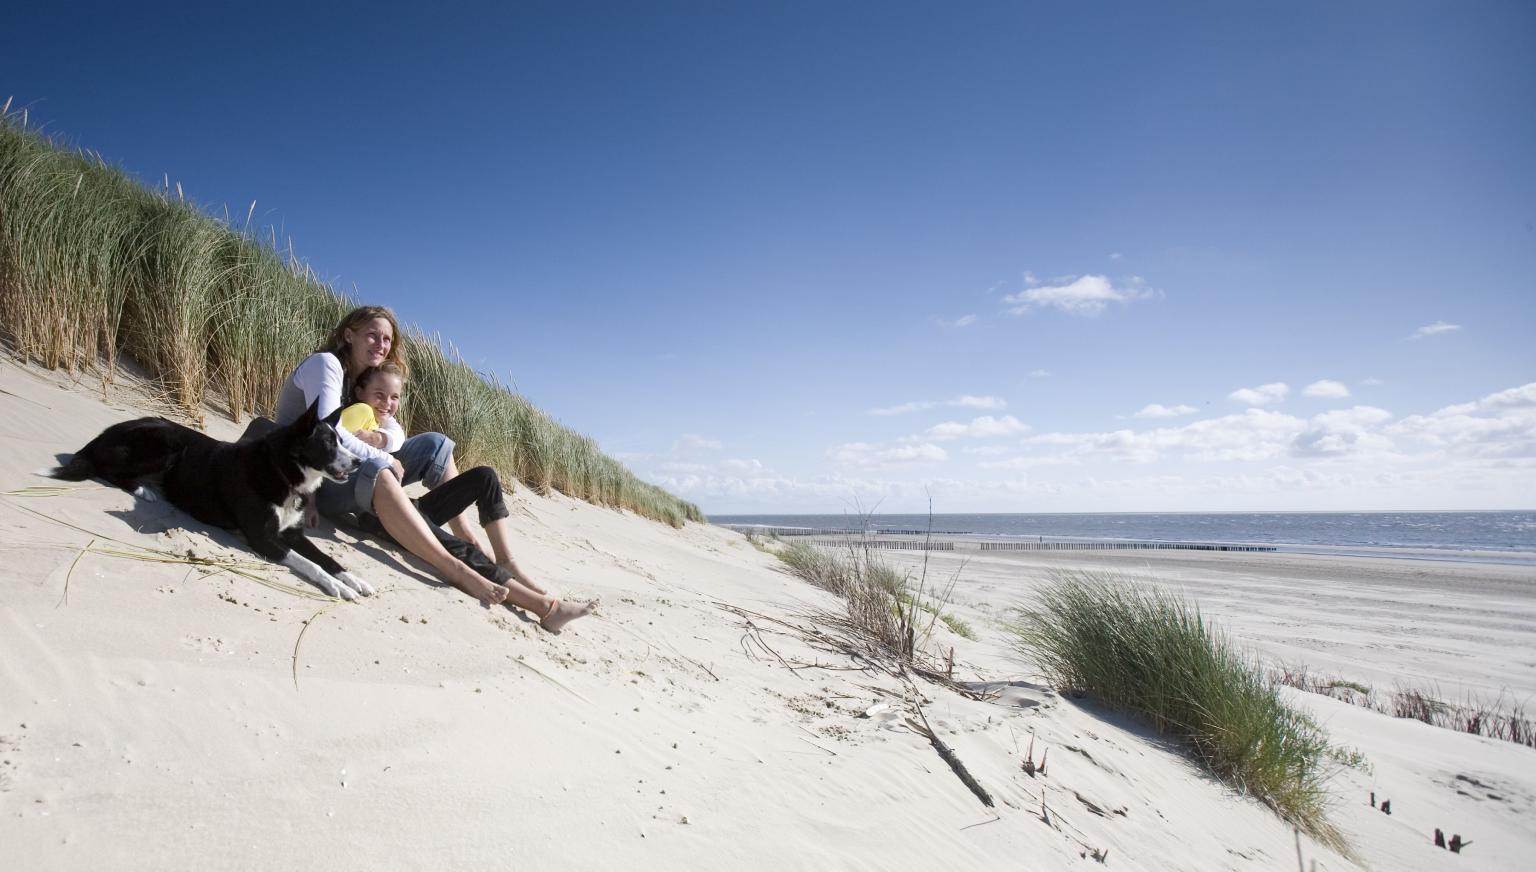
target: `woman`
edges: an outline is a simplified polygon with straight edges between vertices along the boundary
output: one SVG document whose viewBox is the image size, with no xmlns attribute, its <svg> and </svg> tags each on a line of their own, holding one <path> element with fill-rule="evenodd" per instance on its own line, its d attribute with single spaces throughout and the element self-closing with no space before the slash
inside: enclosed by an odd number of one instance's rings
<svg viewBox="0 0 1536 872">
<path fill-rule="evenodd" d="M 567 603 L 536 588 L 519 571 L 504 585 L 486 580 L 448 552 L 404 493 L 404 486 L 422 480 L 430 490 L 458 475 L 452 456 L 453 442 L 441 433 L 422 433 L 407 439 L 393 456 L 355 434 L 337 429 L 341 443 L 362 461 L 357 472 L 346 483 L 324 482 L 317 494 L 317 510 L 329 516 L 349 512 L 374 513 L 390 536 L 409 552 L 428 562 L 444 579 L 488 605 L 505 602 L 537 614 L 544 629 L 556 632 L 570 621 L 591 613 L 594 603 Z M 366 306 L 352 310 L 338 325 L 323 348 L 301 362 L 279 393 L 276 416 L 279 426 L 294 421 L 313 403 L 322 417 L 338 409 L 349 395 L 348 382 L 365 369 L 388 361 L 405 369 L 396 340 L 399 332 L 394 316 L 386 307 Z M 486 528 L 499 559 L 508 540 L 505 517 L 487 520 Z M 450 519 L 450 526 L 459 537 L 473 541 L 473 535 L 460 515 Z"/>
</svg>

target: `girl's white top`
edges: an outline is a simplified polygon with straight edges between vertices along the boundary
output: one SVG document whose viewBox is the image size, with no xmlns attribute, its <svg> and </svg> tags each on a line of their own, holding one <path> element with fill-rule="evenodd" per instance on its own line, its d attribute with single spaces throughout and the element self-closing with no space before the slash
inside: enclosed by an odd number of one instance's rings
<svg viewBox="0 0 1536 872">
<path fill-rule="evenodd" d="M 317 414 L 324 418 L 341 407 L 345 378 L 341 363 L 335 355 L 327 352 L 317 352 L 304 360 L 284 384 L 279 395 L 276 412 L 276 422 L 282 427 L 298 419 L 312 403 L 318 403 Z M 337 428 L 338 436 L 342 445 L 350 452 L 365 461 L 373 460 L 388 465 L 392 460 L 389 453 L 366 444 L 350 433 Z M 400 434 L 403 443 L 403 429 Z"/>
<path fill-rule="evenodd" d="M 385 433 L 386 443 L 384 451 L 392 454 L 401 448 L 406 437 L 403 428 L 394 416 L 382 415 L 375 410 L 375 419 L 377 423 L 377 431 Z"/>
</svg>

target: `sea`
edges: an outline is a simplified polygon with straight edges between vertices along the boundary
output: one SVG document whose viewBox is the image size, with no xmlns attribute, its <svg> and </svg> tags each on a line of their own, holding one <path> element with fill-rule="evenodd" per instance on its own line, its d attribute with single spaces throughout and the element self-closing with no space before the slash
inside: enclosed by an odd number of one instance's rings
<svg viewBox="0 0 1536 872">
<path fill-rule="evenodd" d="M 1271 545 L 1285 551 L 1358 552 L 1370 556 L 1392 556 L 1399 551 L 1485 552 L 1481 560 L 1536 565 L 1536 511 L 1422 512 L 1126 513 L 972 514 L 925 514 L 824 515 L 736 515 L 710 516 L 715 524 L 824 529 L 968 535 L 992 538 L 1039 538 L 1049 541 L 1118 541 Z"/>
</svg>

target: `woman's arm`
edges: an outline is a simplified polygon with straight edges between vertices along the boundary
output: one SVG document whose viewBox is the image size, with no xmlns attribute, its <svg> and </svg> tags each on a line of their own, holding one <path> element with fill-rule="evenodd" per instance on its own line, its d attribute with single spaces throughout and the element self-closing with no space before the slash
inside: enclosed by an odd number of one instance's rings
<svg viewBox="0 0 1536 872">
<path fill-rule="evenodd" d="M 341 407 L 344 376 L 340 363 L 334 355 L 327 353 L 317 353 L 304 360 L 296 370 L 293 379 L 294 385 L 302 392 L 305 405 L 316 404 L 319 417 L 323 418 Z M 364 443 L 353 434 L 337 427 L 337 433 L 341 443 L 348 451 L 362 459 L 374 459 L 386 463 L 392 460 L 387 452 Z"/>
</svg>

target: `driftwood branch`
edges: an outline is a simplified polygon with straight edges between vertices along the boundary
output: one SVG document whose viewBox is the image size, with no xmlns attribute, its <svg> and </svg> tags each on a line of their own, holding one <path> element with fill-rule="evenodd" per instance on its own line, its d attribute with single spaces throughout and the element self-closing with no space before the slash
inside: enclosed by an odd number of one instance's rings
<svg viewBox="0 0 1536 872">
<path fill-rule="evenodd" d="M 994 807 L 994 801 L 988 792 L 978 783 L 951 748 L 940 739 L 929 723 L 919 701 L 914 697 L 912 705 L 922 722 L 922 731 L 939 755 L 943 759 L 966 786 L 986 807 Z M 915 697 L 917 689 L 913 688 Z"/>
</svg>

